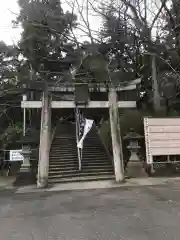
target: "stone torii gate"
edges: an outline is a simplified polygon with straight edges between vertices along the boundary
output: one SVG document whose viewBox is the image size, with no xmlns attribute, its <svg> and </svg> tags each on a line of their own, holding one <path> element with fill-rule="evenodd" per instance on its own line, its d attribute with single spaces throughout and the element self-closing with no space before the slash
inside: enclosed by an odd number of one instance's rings
<svg viewBox="0 0 180 240">
<path fill-rule="evenodd" d="M 136 90 L 136 85 L 140 83 L 140 79 L 137 79 L 133 81 L 132 80 L 131 84 L 123 88 L 110 88 L 108 94 L 108 101 L 89 101 L 86 106 L 80 105 L 79 108 L 109 108 L 109 114 L 111 131 L 113 154 L 113 160 L 114 164 L 115 178 L 116 182 L 122 182 L 124 179 L 124 169 L 122 147 L 121 138 L 120 134 L 120 130 L 119 115 L 118 108 L 136 108 L 136 101 L 118 101 L 117 94 L 118 91 Z M 46 187 L 48 183 L 49 163 L 49 155 L 51 144 L 51 109 L 59 109 L 66 108 L 73 109 L 77 107 L 75 101 L 52 101 L 50 97 L 46 97 L 44 96 L 41 101 L 29 101 L 24 99 L 21 103 L 21 108 L 25 109 L 33 109 L 42 108 L 41 121 L 40 143 L 39 148 L 38 176 L 37 183 L 37 187 Z M 62 87 L 59 87 L 48 89 L 48 92 L 44 94 L 47 94 L 52 91 L 63 91 L 65 92 L 68 90 Z M 104 92 L 107 90 L 101 87 L 100 92 Z M 74 89 L 68 89 L 70 91 L 74 91 Z"/>
</svg>

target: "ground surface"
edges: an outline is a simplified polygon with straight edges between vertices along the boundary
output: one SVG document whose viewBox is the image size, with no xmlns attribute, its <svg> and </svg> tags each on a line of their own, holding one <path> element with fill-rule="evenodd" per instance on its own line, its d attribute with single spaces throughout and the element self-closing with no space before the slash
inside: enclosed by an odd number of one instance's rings
<svg viewBox="0 0 180 240">
<path fill-rule="evenodd" d="M 180 239 L 180 183 L 173 184 L 171 183 L 160 186 L 154 186 L 134 187 L 115 189 L 104 189 L 84 191 L 62 192 L 58 193 L 50 192 L 47 193 L 15 194 L 7 192 L 0 192 L 0 240 L 82 240 L 120 240 L 124 239 L 129 240 L 158 240 L 165 239 L 169 240 Z"/>
</svg>

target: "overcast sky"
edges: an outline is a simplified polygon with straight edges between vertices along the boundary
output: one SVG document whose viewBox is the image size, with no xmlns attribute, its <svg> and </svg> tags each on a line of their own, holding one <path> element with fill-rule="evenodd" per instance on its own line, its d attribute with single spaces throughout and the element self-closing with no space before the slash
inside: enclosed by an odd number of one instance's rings
<svg viewBox="0 0 180 240">
<path fill-rule="evenodd" d="M 0 39 L 1 41 L 5 41 L 8 44 L 12 44 L 13 42 L 17 42 L 20 36 L 20 30 L 21 29 L 13 28 L 12 24 L 12 20 L 15 20 L 16 18 L 16 14 L 17 14 L 19 10 L 17 2 L 17 0 L 0 0 Z"/>
<path fill-rule="evenodd" d="M 0 41 L 3 41 L 7 43 L 5 44 L 10 44 L 17 43 L 17 42 L 20 38 L 21 29 L 13 27 L 12 22 L 14 20 L 15 20 L 17 15 L 19 11 L 19 8 L 17 2 L 19 0 L 0 0 Z M 93 29 L 97 29 L 97 27 L 100 27 L 100 19 L 95 16 L 91 16 L 89 20 L 94 27 L 91 28 Z M 67 10 L 68 8 L 67 6 L 63 5 L 64 10 Z"/>
</svg>

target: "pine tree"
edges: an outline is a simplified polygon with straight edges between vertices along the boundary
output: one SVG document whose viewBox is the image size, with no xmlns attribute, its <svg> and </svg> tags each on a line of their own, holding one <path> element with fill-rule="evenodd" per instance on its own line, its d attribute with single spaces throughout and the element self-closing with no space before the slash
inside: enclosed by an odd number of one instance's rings
<svg viewBox="0 0 180 240">
<path fill-rule="evenodd" d="M 34 71 L 35 72 L 40 74 L 41 70 L 48 72 L 57 72 L 53 76 L 63 72 L 63 71 L 67 69 L 67 64 L 60 64 L 66 55 L 69 50 L 72 50 L 72 47 L 69 36 L 69 31 L 75 26 L 76 22 L 76 16 L 68 12 L 64 12 L 62 8 L 61 4 L 59 0 L 36 0 L 32 1 L 28 0 L 19 0 L 20 12 L 17 22 L 21 24 L 23 29 L 22 37 L 19 44 L 20 50 L 31 66 Z"/>
</svg>

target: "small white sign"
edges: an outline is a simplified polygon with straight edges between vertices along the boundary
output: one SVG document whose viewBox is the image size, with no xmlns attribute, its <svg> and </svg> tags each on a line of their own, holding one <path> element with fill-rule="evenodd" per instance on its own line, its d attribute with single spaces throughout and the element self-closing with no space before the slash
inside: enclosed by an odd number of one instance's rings
<svg viewBox="0 0 180 240">
<path fill-rule="evenodd" d="M 24 161 L 24 158 L 22 154 L 21 155 L 22 150 L 23 149 L 19 150 L 10 150 L 10 161 Z"/>
</svg>

